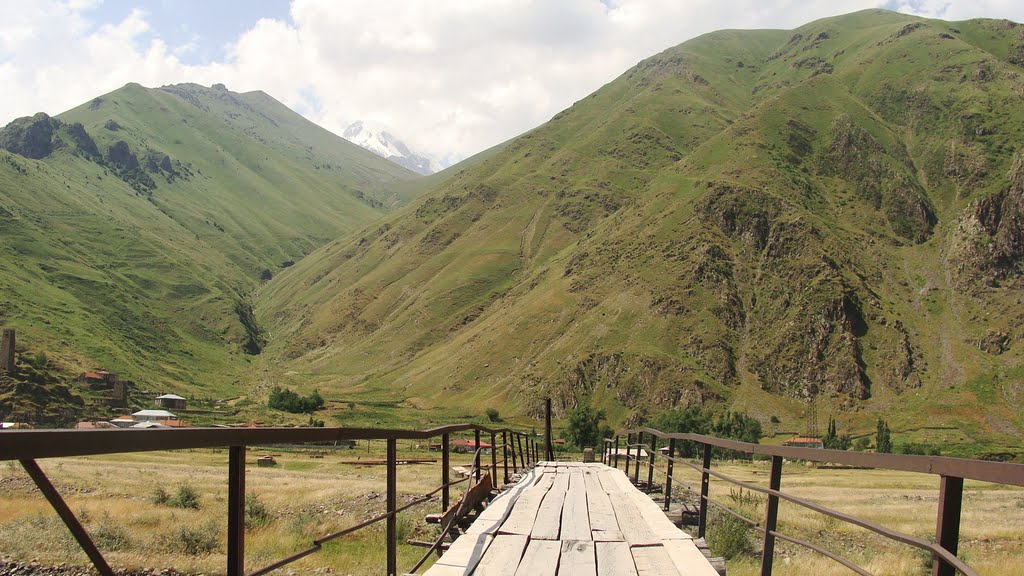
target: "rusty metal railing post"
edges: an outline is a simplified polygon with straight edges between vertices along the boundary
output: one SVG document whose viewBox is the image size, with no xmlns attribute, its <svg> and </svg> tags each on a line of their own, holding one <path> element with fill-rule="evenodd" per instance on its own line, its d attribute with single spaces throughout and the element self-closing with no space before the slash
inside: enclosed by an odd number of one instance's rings
<svg viewBox="0 0 1024 576">
<path fill-rule="evenodd" d="M 675 438 L 669 438 L 669 452 L 667 462 L 667 466 L 664 496 L 664 509 L 667 513 L 670 510 L 671 494 L 673 478 L 675 451 Z"/>
<path fill-rule="evenodd" d="M 516 438 L 516 445 L 518 448 L 520 465 L 524 469 L 526 468 L 527 464 L 524 458 L 523 445 L 523 437 L 522 433 L 517 433 Z"/>
<path fill-rule="evenodd" d="M 245 572 L 244 566 L 245 518 L 245 468 L 246 446 L 230 446 L 229 450 L 228 495 L 227 576 L 244 576 Z"/>
<path fill-rule="evenodd" d="M 710 468 L 712 457 L 712 446 L 708 444 L 703 444 L 703 452 L 700 499 L 699 504 L 698 538 L 704 538 L 706 534 L 707 515 L 709 492 L 710 476 L 708 472 Z"/>
<path fill-rule="evenodd" d="M 445 432 L 442 436 L 441 448 L 442 452 L 442 514 L 447 511 L 450 505 L 450 434 Z"/>
<path fill-rule="evenodd" d="M 653 489 L 653 476 L 655 463 L 656 445 L 657 437 L 652 434 L 651 437 L 651 450 L 649 456 L 648 474 L 647 483 L 647 492 L 650 493 Z"/>
<path fill-rule="evenodd" d="M 397 516 L 396 512 L 397 508 L 397 440 L 388 438 L 387 442 L 387 511 L 389 515 L 386 522 L 387 572 L 388 576 L 397 576 Z"/>
<path fill-rule="evenodd" d="M 474 432 L 474 438 L 475 442 L 474 449 L 474 460 L 473 465 L 475 469 L 475 479 L 478 483 L 481 478 L 480 462 L 481 458 L 480 441 L 480 430 L 476 429 Z"/>
<path fill-rule="evenodd" d="M 502 435 L 503 462 L 504 474 L 504 484 L 508 484 L 510 480 L 508 468 L 508 457 L 509 453 L 508 446 L 508 432 L 503 430 Z"/>
<path fill-rule="evenodd" d="M 510 444 L 509 446 L 512 458 L 512 464 L 513 474 L 517 473 L 519 469 L 516 450 L 516 446 L 515 442 L 517 435 L 515 431 L 509 433 L 509 440 Z"/>
<path fill-rule="evenodd" d="M 551 397 L 545 398 L 545 460 L 552 461 L 554 460 L 553 451 L 552 437 L 551 414 L 552 410 L 551 406 Z"/>
<path fill-rule="evenodd" d="M 626 447 L 626 451 L 624 469 L 625 474 L 628 479 L 629 476 L 630 466 L 632 461 L 631 459 L 631 455 L 633 439 L 633 433 L 627 434 Z"/>
<path fill-rule="evenodd" d="M 490 442 L 491 446 L 490 450 L 491 454 L 491 466 L 490 473 L 492 486 L 497 487 L 497 465 L 496 442 L 496 433 L 492 431 L 490 434 Z"/>
<path fill-rule="evenodd" d="M 639 476 L 640 464 L 643 442 L 643 432 L 638 432 L 636 442 L 637 453 L 635 463 L 634 469 L 633 484 L 638 486 L 639 480 Z"/>
<path fill-rule="evenodd" d="M 22 459 L 20 463 L 72 534 L 80 546 L 89 558 L 101 576 L 114 576 L 114 572 L 110 567 L 89 536 L 45 474 L 34 460 Z"/>
<path fill-rule="evenodd" d="M 956 556 L 958 550 L 959 532 L 960 526 L 963 488 L 963 479 L 959 477 L 947 476 L 940 476 L 939 503 L 937 516 L 936 539 L 937 544 Z M 953 576 L 957 573 L 954 567 L 936 557 L 933 564 L 933 576 Z"/>
<path fill-rule="evenodd" d="M 618 469 L 619 463 L 619 452 L 620 436 L 616 434 L 614 448 L 615 449 L 614 456 L 614 468 Z"/>
<path fill-rule="evenodd" d="M 762 557 L 761 576 L 772 576 L 775 538 L 773 532 L 776 531 L 779 500 L 778 496 L 769 494 L 766 508 L 765 529 Z M 783 462 L 783 458 L 779 456 L 772 456 L 769 488 L 776 491 L 780 489 Z"/>
</svg>

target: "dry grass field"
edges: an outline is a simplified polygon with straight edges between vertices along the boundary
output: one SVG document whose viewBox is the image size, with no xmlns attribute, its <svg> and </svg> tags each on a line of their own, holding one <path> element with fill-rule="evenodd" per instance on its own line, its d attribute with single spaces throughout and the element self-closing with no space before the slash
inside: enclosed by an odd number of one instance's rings
<svg viewBox="0 0 1024 576">
<path fill-rule="evenodd" d="M 223 574 L 225 561 L 227 451 L 199 450 L 45 460 L 40 462 L 115 568 L 173 568 L 204 574 Z M 246 545 L 247 569 L 252 570 L 307 547 L 313 539 L 384 512 L 385 467 L 346 464 L 342 461 L 383 459 L 383 442 L 316 456 L 312 451 L 249 450 L 247 487 L 262 506 L 254 506 Z M 783 490 L 916 536 L 929 537 L 934 531 L 938 479 L 931 476 L 887 471 L 818 469 L 787 462 L 783 477 Z M 1024 490 L 967 482 L 962 527 L 962 556 L 984 576 L 1024 576 Z M 21 468 L 15 463 L 0 464 L 0 555 L 20 560 L 87 565 L 88 561 Z M 790 504 L 781 503 L 780 531 L 826 546 L 880 576 L 929 575 L 927 558 L 917 551 Z M 385 565 L 383 523 L 327 544 L 324 549 L 278 572 L 284 574 L 381 574 Z M 781 575 L 843 575 L 851 573 L 838 564 L 794 545 L 778 542 L 775 573 Z M 430 491 L 441 483 L 439 463 L 400 466 L 398 478 L 399 503 Z M 751 531 L 747 537 L 726 534 L 727 543 L 741 551 L 729 561 L 729 576 L 757 574 L 759 541 Z M 712 480 L 712 498 L 755 519 L 764 515 L 763 497 L 733 490 L 723 481 Z M 433 539 L 437 528 L 425 524 L 422 517 L 441 508 L 438 499 L 411 509 L 399 517 L 399 538 Z M 764 485 L 768 474 L 767 463 L 723 463 L 718 469 L 741 480 Z M 399 570 L 409 570 L 424 549 L 400 544 Z M 199 509 L 173 507 L 183 485 L 198 497 Z M 399 456 L 428 458 L 440 456 L 400 442 Z M 697 474 L 677 466 L 676 480 L 697 487 Z M 276 468 L 256 468 L 256 457 L 275 453 L 279 464 Z M 158 490 L 164 490 L 172 503 L 156 503 Z M 453 464 L 468 464 L 468 455 L 453 455 Z"/>
</svg>

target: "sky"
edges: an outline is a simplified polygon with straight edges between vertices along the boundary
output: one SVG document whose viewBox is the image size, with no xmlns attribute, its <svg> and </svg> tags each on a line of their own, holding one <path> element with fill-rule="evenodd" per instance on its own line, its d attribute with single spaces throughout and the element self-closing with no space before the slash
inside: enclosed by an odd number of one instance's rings
<svg viewBox="0 0 1024 576">
<path fill-rule="evenodd" d="M 649 56 L 701 34 L 724 28 L 793 28 L 819 18 L 875 7 L 949 20 L 986 17 L 1024 21 L 1024 0 L 466 0 L 0 0 L 0 124 L 40 111 L 56 114 L 134 81 L 149 87 L 185 82 L 222 83 L 235 92 L 262 90 L 337 135 L 356 119 L 390 131 L 413 148 L 447 166 L 537 126 Z"/>
</svg>

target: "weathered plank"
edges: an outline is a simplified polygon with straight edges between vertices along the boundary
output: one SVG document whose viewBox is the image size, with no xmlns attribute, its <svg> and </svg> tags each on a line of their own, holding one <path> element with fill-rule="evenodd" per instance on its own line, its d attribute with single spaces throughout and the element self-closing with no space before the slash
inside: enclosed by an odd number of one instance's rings
<svg viewBox="0 0 1024 576">
<path fill-rule="evenodd" d="M 554 474 L 545 474 L 531 487 L 520 496 L 508 517 L 497 531 L 502 534 L 531 534 L 538 510 L 553 481 Z"/>
<path fill-rule="evenodd" d="M 493 539 L 491 535 L 483 534 L 465 535 L 458 538 L 434 565 L 423 576 L 450 576 L 454 574 L 471 574 L 483 557 Z M 463 572 L 453 572 L 452 568 L 459 568 Z"/>
<path fill-rule="evenodd" d="M 587 494 L 583 472 L 576 471 L 569 475 L 569 487 L 562 507 L 560 540 L 568 540 L 587 541 L 592 540 L 591 525 L 589 518 Z"/>
<path fill-rule="evenodd" d="M 636 507 L 631 498 L 625 495 L 611 495 L 610 498 L 620 531 L 627 542 L 632 546 L 651 546 L 661 544 L 661 539 L 656 536 Z"/>
<path fill-rule="evenodd" d="M 597 576 L 596 560 L 594 542 L 562 541 L 558 576 Z"/>
<path fill-rule="evenodd" d="M 487 552 L 477 565 L 474 576 L 514 576 L 527 545 L 529 538 L 525 535 L 499 535 L 494 537 L 493 541 L 488 548 Z"/>
<path fill-rule="evenodd" d="M 638 491 L 634 490 L 628 494 L 654 534 L 663 541 L 670 540 L 678 540 L 691 539 L 691 536 L 676 527 L 667 517 L 664 513 L 662 508 L 651 500 L 648 496 Z"/>
<path fill-rule="evenodd" d="M 594 531 L 612 532 L 619 533 L 619 528 L 608 494 L 604 490 L 596 473 L 589 472 L 584 475 L 585 487 L 591 527 Z"/>
<path fill-rule="evenodd" d="M 621 542 L 595 542 L 597 566 L 597 576 L 638 576 L 634 561 L 628 543 Z"/>
<path fill-rule="evenodd" d="M 561 545 L 560 541 L 544 540 L 531 540 L 516 571 L 514 576 L 553 576 L 557 574 L 559 559 L 561 551 Z"/>
<path fill-rule="evenodd" d="M 690 576 L 718 576 L 718 573 L 700 549 L 698 549 L 693 540 L 677 540 L 666 542 L 663 546 L 680 573 Z"/>
<path fill-rule="evenodd" d="M 594 541 L 615 542 L 624 542 L 625 540 L 620 531 L 616 529 L 617 530 L 592 530 L 592 538 Z"/>
<path fill-rule="evenodd" d="M 636 572 L 638 576 L 679 576 L 683 574 L 689 574 L 680 572 L 666 550 L 663 546 L 648 546 L 644 547 L 632 547 L 631 551 L 636 568 Z"/>
<path fill-rule="evenodd" d="M 504 522 L 508 519 L 520 497 L 532 488 L 535 479 L 533 470 L 520 481 L 502 493 L 492 501 L 484 511 L 480 513 L 476 519 L 466 532 L 466 534 L 477 534 L 481 533 L 496 534 Z"/>
<path fill-rule="evenodd" d="M 540 505 L 530 536 L 534 539 L 555 540 L 559 539 L 562 509 L 569 483 L 569 474 L 564 474 L 555 475 L 555 479 Z"/>
</svg>

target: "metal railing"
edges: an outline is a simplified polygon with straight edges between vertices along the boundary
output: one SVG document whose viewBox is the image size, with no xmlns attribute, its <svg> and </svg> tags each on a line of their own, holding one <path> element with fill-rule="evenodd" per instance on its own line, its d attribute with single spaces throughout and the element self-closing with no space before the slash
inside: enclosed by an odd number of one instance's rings
<svg viewBox="0 0 1024 576">
<path fill-rule="evenodd" d="M 761 576 L 772 575 L 775 539 L 779 539 L 808 548 L 841 564 L 860 575 L 871 576 L 866 570 L 818 545 L 778 532 L 777 527 L 779 500 L 785 501 L 865 529 L 891 540 L 929 552 L 933 557 L 933 576 L 953 576 L 958 572 L 967 576 L 977 576 L 976 572 L 957 556 L 964 479 L 1024 487 L 1024 465 L 1017 464 L 932 456 L 900 455 L 754 444 L 689 433 L 666 433 L 649 428 L 626 430 L 624 469 L 628 478 L 633 464 L 632 483 L 640 484 L 641 451 L 647 453 L 647 487 L 652 487 L 659 440 L 667 443 L 669 454 L 665 456 L 664 509 L 669 511 L 675 463 L 681 464 L 701 473 L 697 528 L 700 539 L 706 536 L 708 507 L 713 506 L 734 516 L 763 534 Z M 784 492 L 780 490 L 784 459 L 831 463 L 863 468 L 874 468 L 939 475 L 940 479 L 935 543 L 879 525 Z M 710 468 L 715 448 L 726 451 L 770 458 L 771 469 L 767 488 L 738 480 Z M 710 481 L 713 477 L 768 497 L 763 522 L 750 519 L 709 498 Z M 619 469 L 621 436 L 605 439 L 602 462 Z M 701 465 L 676 456 L 677 441 L 688 442 L 700 447 Z M 644 443 L 644 435 L 649 437 L 649 445 Z"/>
<path fill-rule="evenodd" d="M 494 429 L 473 424 L 457 424 L 419 431 L 365 428 L 267 428 L 233 429 L 196 428 L 186 429 L 122 430 L 21 430 L 0 432 L 0 461 L 18 460 L 65 524 L 101 576 L 113 576 L 114 572 L 79 521 L 37 463 L 37 459 L 183 449 L 224 448 L 229 449 L 228 488 L 227 575 L 245 576 L 245 460 L 247 447 L 280 444 L 300 444 L 360 440 L 384 440 L 386 444 L 386 512 L 356 525 L 315 540 L 309 548 L 249 573 L 253 576 L 265 574 L 318 551 L 325 543 L 382 521 L 386 522 L 386 572 L 389 576 L 398 574 L 397 514 L 427 501 L 440 491 L 442 513 L 450 508 L 450 488 L 472 478 L 481 479 L 481 433 L 490 434 L 492 481 L 498 471 L 497 449 L 501 448 L 503 480 L 506 485 L 514 474 L 536 463 L 540 448 L 537 439 L 527 433 L 506 428 Z M 441 436 L 442 465 L 440 486 L 400 506 L 397 501 L 398 440 L 425 440 Z M 475 442 L 472 470 L 466 478 L 454 481 L 450 479 L 450 435 L 472 431 Z M 502 444 L 496 444 L 500 434 Z"/>
</svg>

